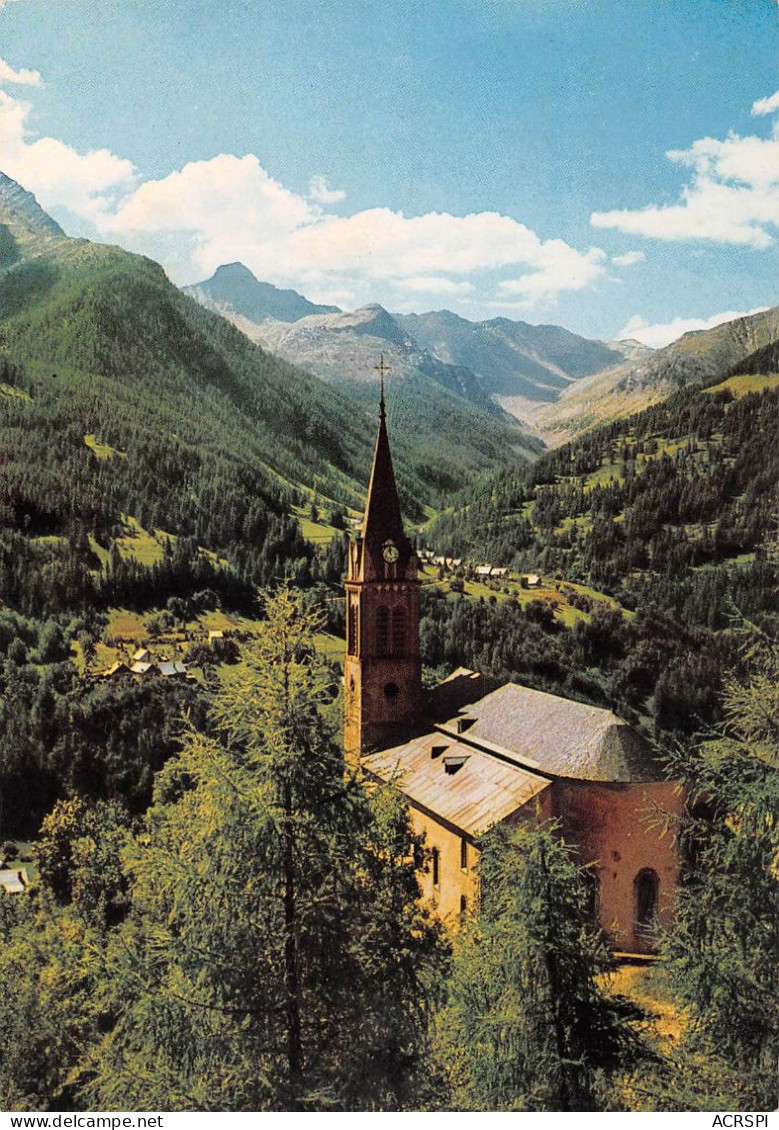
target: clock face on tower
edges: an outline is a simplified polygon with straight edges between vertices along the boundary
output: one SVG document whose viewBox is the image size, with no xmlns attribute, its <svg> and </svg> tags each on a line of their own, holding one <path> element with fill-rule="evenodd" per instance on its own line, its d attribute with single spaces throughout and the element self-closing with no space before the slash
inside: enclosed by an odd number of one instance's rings
<svg viewBox="0 0 779 1130">
<path fill-rule="evenodd" d="M 385 561 L 390 564 L 397 562 L 399 555 L 399 550 L 391 540 L 388 540 L 384 545 L 382 551 L 382 555 Z"/>
</svg>

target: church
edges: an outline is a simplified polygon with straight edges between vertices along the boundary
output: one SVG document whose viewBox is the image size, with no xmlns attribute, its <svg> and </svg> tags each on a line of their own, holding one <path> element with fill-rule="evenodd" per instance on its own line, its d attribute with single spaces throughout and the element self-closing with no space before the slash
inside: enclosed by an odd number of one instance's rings
<svg viewBox="0 0 779 1130">
<path fill-rule="evenodd" d="M 420 585 L 416 552 L 404 531 L 391 454 L 382 386 L 379 424 L 364 518 L 359 534 L 350 541 L 347 560 L 344 746 L 348 760 L 369 779 L 392 782 L 407 799 L 416 831 L 424 833 L 431 860 L 423 881 L 423 896 L 454 929 L 478 899 L 478 838 L 498 823 L 556 820 L 564 841 L 576 847 L 589 889 L 591 909 L 617 951 L 652 953 L 658 928 L 670 924 L 679 861 L 673 836 L 665 828 L 665 815 L 678 813 L 683 802 L 677 785 L 662 778 L 645 738 L 610 711 L 511 683 L 491 688 L 481 674 L 461 668 L 431 693 L 423 694 L 419 637 Z"/>
</svg>

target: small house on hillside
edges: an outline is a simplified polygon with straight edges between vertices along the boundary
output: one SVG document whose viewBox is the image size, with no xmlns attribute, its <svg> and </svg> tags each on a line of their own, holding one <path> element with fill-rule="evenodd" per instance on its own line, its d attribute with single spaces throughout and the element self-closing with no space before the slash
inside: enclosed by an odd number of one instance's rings
<svg viewBox="0 0 779 1130">
<path fill-rule="evenodd" d="M 118 660 L 100 674 L 105 679 L 115 678 L 130 674 L 130 668 L 127 663 L 121 660 Z"/>
<path fill-rule="evenodd" d="M 163 661 L 156 666 L 161 676 L 168 678 L 184 678 L 187 674 L 187 668 L 185 664 L 179 661 Z"/>
<path fill-rule="evenodd" d="M 22 868 L 20 869 L 15 868 L 0 870 L 0 890 L 9 894 L 14 894 L 23 893 L 29 885 L 30 880 L 26 869 Z"/>
<path fill-rule="evenodd" d="M 492 569 L 492 564 L 484 564 L 482 565 L 478 565 L 475 570 L 475 575 L 478 577 L 489 577 L 491 573 Z"/>
<path fill-rule="evenodd" d="M 131 658 L 134 663 L 148 663 L 151 659 L 151 652 L 146 648 L 140 646 L 133 654 Z"/>
<path fill-rule="evenodd" d="M 137 661 L 132 664 L 130 670 L 134 675 L 145 676 L 156 673 L 155 665 L 149 661 Z M 147 651 L 145 654 L 149 654 Z"/>
</svg>

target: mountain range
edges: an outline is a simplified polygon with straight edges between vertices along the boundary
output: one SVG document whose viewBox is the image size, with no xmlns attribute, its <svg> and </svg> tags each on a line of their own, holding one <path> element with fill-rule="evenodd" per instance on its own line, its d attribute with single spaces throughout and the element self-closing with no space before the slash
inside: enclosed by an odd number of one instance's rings
<svg viewBox="0 0 779 1130">
<path fill-rule="evenodd" d="M 431 313 L 398 315 L 397 320 L 412 336 L 442 360 L 468 367 L 479 376 L 487 390 L 506 407 L 518 414 L 532 410 L 536 403 L 554 402 L 564 390 L 582 378 L 624 362 L 627 354 L 619 343 L 609 344 L 584 338 L 556 325 L 531 325 L 525 322 L 500 318 L 479 322 L 471 322 L 447 310 Z"/>
<path fill-rule="evenodd" d="M 777 372 L 779 357 L 779 306 L 725 323 L 708 330 L 688 332 L 675 342 L 646 356 L 594 374 L 567 388 L 555 403 L 545 406 L 534 416 L 533 425 L 549 445 L 555 446 L 591 429 L 601 423 L 627 416 L 661 402 L 685 386 L 703 386 L 720 377 L 742 372 Z"/>
<path fill-rule="evenodd" d="M 556 325 L 533 325 L 501 318 L 473 323 L 447 310 L 418 314 L 392 314 L 374 303 L 352 312 L 320 308 L 294 292 L 280 291 L 255 279 L 242 264 L 230 264 L 186 292 L 230 320 L 256 342 L 347 392 L 369 401 L 376 391 L 375 356 L 383 352 L 392 372 L 391 381 L 403 381 L 403 399 L 410 421 L 422 411 L 422 433 L 429 422 L 424 407 L 432 385 L 450 389 L 489 414 L 496 406 L 515 417 L 527 431 L 553 447 L 586 430 L 658 403 L 686 384 L 699 384 L 731 372 L 755 353 L 755 364 L 775 368 L 779 336 L 779 308 L 689 334 L 656 352 L 636 341 L 603 342 L 582 337 Z M 526 437 L 520 443 L 532 455 L 532 445 Z"/>
<path fill-rule="evenodd" d="M 206 494 L 197 477 L 252 480 L 253 490 L 278 512 L 314 492 L 339 504 L 359 507 L 367 476 L 378 395 L 378 361 L 382 353 L 390 371 L 387 394 L 399 479 L 408 514 L 418 517 L 482 473 L 537 458 L 545 438 L 557 443 L 577 432 L 660 400 L 687 381 L 701 383 L 742 366 L 776 366 L 777 310 L 690 335 L 654 354 L 635 343 L 594 342 L 556 326 L 534 326 L 501 318 L 475 324 L 447 311 L 420 315 L 394 315 L 375 303 L 347 313 L 261 282 L 239 263 L 220 268 L 212 278 L 182 293 L 155 262 L 114 247 L 68 237 L 20 185 L 0 173 L 0 357 L 6 389 L 15 384 L 27 396 L 28 434 L 43 438 L 46 427 L 56 429 L 57 471 L 64 499 L 69 493 L 63 470 L 83 479 L 83 448 L 66 449 L 66 437 L 90 435 L 125 457 L 111 467 L 112 480 L 153 478 L 152 453 L 162 467 L 194 467 L 176 505 L 194 531 L 194 511 Z M 170 502 L 162 482 L 143 486 L 160 525 Z M 520 402 L 533 412 L 527 427 L 505 409 Z M 19 483 L 34 471 L 6 466 Z"/>
<path fill-rule="evenodd" d="M 424 314 L 393 314 L 373 303 L 352 312 L 319 309 L 295 292 L 279 291 L 259 281 L 240 263 L 220 267 L 211 278 L 184 290 L 210 309 L 229 319 L 254 341 L 345 390 L 361 390 L 364 395 L 376 395 L 375 354 L 381 350 L 392 371 L 391 381 L 403 381 L 404 399 L 412 416 L 424 404 L 433 384 L 450 389 L 491 414 L 509 413 L 529 432 L 534 432 L 533 415 L 541 408 L 556 401 L 567 388 L 583 378 L 651 352 L 635 343 L 606 343 L 590 340 L 557 326 L 535 326 L 502 318 L 475 324 L 447 310 Z M 521 443 L 532 454 L 539 450 L 526 439 Z"/>
<path fill-rule="evenodd" d="M 20 522 L 40 536 L 62 536 L 76 521 L 108 532 L 129 514 L 148 528 L 160 528 L 196 538 L 202 546 L 227 554 L 231 545 L 241 546 L 240 555 L 264 553 L 273 540 L 273 514 L 281 521 L 314 496 L 334 507 L 361 508 L 368 477 L 379 397 L 366 389 L 336 388 L 256 344 L 224 318 L 203 308 L 171 283 L 158 263 L 115 247 L 68 237 L 20 185 L 0 174 L 0 400 L 2 404 L 0 490 Z M 431 362 L 446 375 L 426 374 L 413 408 L 391 388 L 387 396 L 399 484 L 407 516 L 417 520 L 475 475 L 532 457 L 541 446 L 482 391 L 452 379 L 447 367 Z M 295 314 L 312 309 L 304 299 L 257 285 L 277 313 Z M 276 557 L 268 550 L 267 568 L 272 576 Z M 370 355 L 371 366 L 379 362 L 380 348 Z"/>
<path fill-rule="evenodd" d="M 516 418 L 498 404 L 478 376 L 465 366 L 444 362 L 416 342 L 389 312 L 375 303 L 351 312 L 319 308 L 293 291 L 279 291 L 255 279 L 242 264 L 221 266 L 213 277 L 184 292 L 227 319 L 259 346 L 309 371 L 361 405 L 367 411 L 378 402 L 379 390 L 378 362 L 381 356 L 389 369 L 388 387 L 394 406 L 394 434 L 401 455 L 410 447 L 425 448 L 429 460 L 425 473 L 444 489 L 454 489 L 455 481 L 445 470 L 447 462 L 459 461 L 459 451 L 474 444 L 486 457 L 483 463 L 496 465 L 506 459 L 535 457 L 543 447 Z M 493 448 L 493 440 L 499 437 L 505 446 L 502 454 Z M 278 316 L 283 307 L 287 317 Z"/>
</svg>

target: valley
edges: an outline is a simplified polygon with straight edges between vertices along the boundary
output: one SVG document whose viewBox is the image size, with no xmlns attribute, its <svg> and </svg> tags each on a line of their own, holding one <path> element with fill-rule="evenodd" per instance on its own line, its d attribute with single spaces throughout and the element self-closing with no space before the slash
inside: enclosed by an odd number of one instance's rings
<svg viewBox="0 0 779 1130">
<path fill-rule="evenodd" d="M 380 392 L 377 364 L 388 366 L 386 392 L 400 499 L 421 563 L 419 640 L 426 694 L 460 667 L 480 672 L 490 686 L 509 682 L 616 713 L 669 757 L 694 746 L 701 729 L 725 725 L 732 679 L 751 677 L 747 634 L 775 632 L 776 497 L 779 414 L 775 310 L 650 353 L 636 344 L 591 342 L 556 327 L 496 320 L 473 324 L 448 313 L 396 316 L 374 303 L 347 314 L 260 282 L 236 264 L 184 294 L 148 259 L 66 236 L 21 188 L 0 179 L 0 703 L 0 802 L 6 869 L 19 891 L 60 899 L 54 930 L 79 906 L 87 921 L 124 922 L 126 878 L 118 844 L 145 846 L 140 832 L 198 793 L 179 779 L 183 764 L 207 781 L 215 710 L 240 711 L 252 679 L 269 680 L 291 654 L 317 695 L 315 739 L 342 775 L 340 733 L 346 648 L 344 580 L 348 544 L 361 522 Z M 631 1014 L 627 1029 L 664 1065 L 688 1025 L 666 983 L 623 974 L 597 982 L 610 1009 Z M 300 649 L 283 655 L 267 621 L 282 609 Z M 216 828 L 231 867 L 240 832 L 223 833 L 233 793 Z M 635 1078 L 613 1080 L 617 1105 L 634 1101 Z M 51 863 L 71 837 L 86 862 Z M 213 804 L 186 826 L 208 832 Z M 174 882 L 166 848 L 156 877 Z M 418 914 L 415 862 L 407 895 Z M 278 687 L 266 701 L 273 717 Z"/>
<path fill-rule="evenodd" d="M 118 742 L 139 774 L 129 793 L 142 807 L 151 783 L 146 736 L 127 737 L 125 715 L 141 696 L 162 719 L 185 698 L 199 701 L 231 662 L 209 646 L 209 632 L 255 633 L 257 589 L 293 583 L 324 618 L 318 645 L 333 664 L 342 659 L 345 540 L 361 516 L 375 423 L 379 357 L 388 365 L 388 412 L 404 514 L 427 557 L 423 579 L 422 648 L 432 673 L 466 663 L 492 674 L 618 709 L 652 735 L 688 731 L 711 717 L 724 670 L 737 659 L 729 629 L 732 611 L 763 622 L 770 620 L 774 467 L 765 439 L 776 434 L 776 374 L 754 369 L 772 358 L 776 312 L 697 335 L 654 353 L 628 343 L 594 343 L 558 328 L 497 320 L 476 324 L 450 314 L 394 316 L 375 304 L 348 314 L 260 282 L 236 263 L 187 295 L 172 286 L 156 263 L 117 249 L 68 238 L 21 187 L 5 177 L 0 183 L 3 267 L 0 273 L 0 518 L 0 608 L 9 656 L 3 686 L 16 706 L 0 727 L 0 775 L 11 795 L 21 790 L 20 829 L 30 833 L 63 783 L 60 723 L 45 724 L 32 707 L 38 695 L 89 711 L 110 700 L 117 734 L 98 752 L 98 791 L 112 793 L 112 742 Z M 603 394 L 608 422 L 551 451 L 500 407 L 501 397 L 519 396 L 541 414 L 559 413 L 588 386 L 613 387 L 613 374 L 632 365 L 633 376 Z M 154 659 L 184 661 L 193 678 L 185 684 L 100 681 L 102 672 L 129 659 L 138 646 L 151 647 Z M 575 431 L 602 414 L 573 415 L 564 426 Z M 642 396 L 658 404 L 630 416 Z"/>
</svg>

